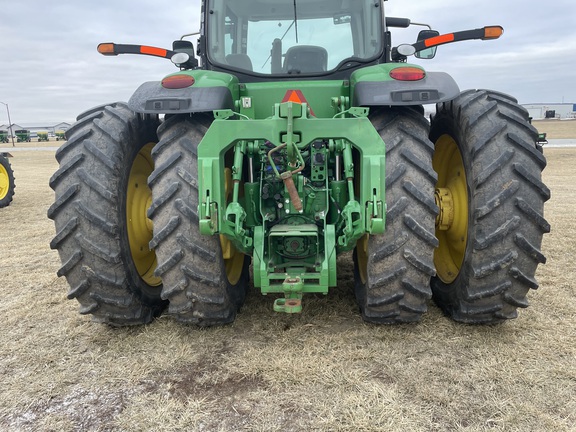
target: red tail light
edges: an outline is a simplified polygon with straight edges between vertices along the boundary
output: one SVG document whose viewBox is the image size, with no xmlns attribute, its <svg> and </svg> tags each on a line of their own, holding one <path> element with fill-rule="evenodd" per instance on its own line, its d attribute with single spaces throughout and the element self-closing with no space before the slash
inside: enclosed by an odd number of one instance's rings
<svg viewBox="0 0 576 432">
<path fill-rule="evenodd" d="M 162 81 L 162 87 L 169 89 L 179 89 L 188 87 L 194 84 L 196 82 L 192 76 L 184 74 L 177 74 L 179 75 L 174 75 L 166 77 Z"/>
<path fill-rule="evenodd" d="M 424 70 L 414 67 L 398 67 L 389 72 L 390 77 L 396 80 L 405 81 L 417 81 L 425 78 L 426 74 Z"/>
</svg>

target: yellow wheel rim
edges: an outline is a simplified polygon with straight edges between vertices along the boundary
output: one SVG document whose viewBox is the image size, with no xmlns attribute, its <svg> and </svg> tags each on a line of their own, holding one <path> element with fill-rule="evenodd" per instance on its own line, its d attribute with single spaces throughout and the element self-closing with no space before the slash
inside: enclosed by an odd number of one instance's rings
<svg viewBox="0 0 576 432">
<path fill-rule="evenodd" d="M 7 169 L 2 165 L 0 165 L 0 200 L 6 197 L 8 193 L 10 186 L 9 177 Z"/>
<path fill-rule="evenodd" d="M 151 220 L 147 218 L 147 209 L 151 206 L 152 196 L 151 191 L 147 184 L 147 180 L 154 167 L 151 153 L 154 143 L 151 142 L 144 146 L 137 155 L 133 162 L 128 181 L 126 208 L 128 239 L 132 258 L 139 275 L 149 286 L 159 286 L 162 282 L 159 277 L 154 276 L 154 271 L 158 265 L 155 252 L 149 249 L 149 243 L 152 238 L 153 233 Z"/>
<path fill-rule="evenodd" d="M 364 285 L 367 280 L 368 256 L 368 245 L 369 235 L 367 234 L 361 238 L 357 241 L 356 246 L 356 251 L 357 267 L 361 281 Z"/>
<path fill-rule="evenodd" d="M 237 250 L 230 240 L 223 235 L 219 235 L 222 250 L 222 254 L 226 271 L 226 275 L 228 280 L 231 285 L 236 285 L 241 278 L 244 266 L 244 254 Z M 230 168 L 225 168 L 225 195 L 229 202 L 233 189 L 232 177 Z"/>
<path fill-rule="evenodd" d="M 433 163 L 434 170 L 438 173 L 438 179 L 435 196 L 437 205 L 441 209 L 436 221 L 436 235 L 439 241 L 439 245 L 434 254 L 434 261 L 438 277 L 445 283 L 452 283 L 458 275 L 462 266 L 466 249 L 468 232 L 468 197 L 466 177 L 462 157 L 456 141 L 450 136 L 445 134 L 439 137 L 435 144 Z"/>
<path fill-rule="evenodd" d="M 235 248 L 231 241 L 224 236 L 220 234 L 220 242 L 222 247 L 222 251 L 226 272 L 227 279 L 232 286 L 238 283 L 242 275 L 244 260 L 244 255 Z"/>
</svg>

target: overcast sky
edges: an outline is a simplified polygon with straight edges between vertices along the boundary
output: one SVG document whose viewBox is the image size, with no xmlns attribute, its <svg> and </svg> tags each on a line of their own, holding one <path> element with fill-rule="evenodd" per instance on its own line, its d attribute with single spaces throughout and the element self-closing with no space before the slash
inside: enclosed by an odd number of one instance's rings
<svg viewBox="0 0 576 432">
<path fill-rule="evenodd" d="M 0 0 L 0 101 L 8 104 L 12 122 L 26 126 L 49 125 L 64 121 L 71 122 L 83 111 L 97 105 L 120 100 L 127 101 L 136 88 L 145 81 L 160 80 L 163 76 L 176 70 L 169 61 L 145 56 L 104 57 L 95 52 L 99 42 L 138 43 L 169 48 L 173 40 L 184 34 L 199 31 L 199 0 L 174 0 L 162 2 L 147 0 L 132 1 L 32 0 Z M 496 0 L 469 1 L 463 0 L 391 0 L 386 3 L 388 16 L 410 17 L 414 22 L 424 22 L 443 33 L 499 24 L 506 28 L 503 37 L 495 41 L 471 41 L 439 47 L 436 59 L 428 61 L 416 61 L 430 71 L 446 71 L 454 77 L 462 90 L 470 88 L 488 88 L 511 94 L 522 103 L 576 103 L 576 1 Z M 406 30 L 396 30 L 393 44 L 414 41 L 414 33 Z M 6 107 L 0 104 L 0 124 L 8 123 Z"/>
</svg>

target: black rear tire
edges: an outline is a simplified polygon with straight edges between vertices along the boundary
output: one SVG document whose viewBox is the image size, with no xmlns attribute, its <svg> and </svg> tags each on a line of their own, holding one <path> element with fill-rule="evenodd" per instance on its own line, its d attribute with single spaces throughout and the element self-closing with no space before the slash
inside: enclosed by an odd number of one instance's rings
<svg viewBox="0 0 576 432">
<path fill-rule="evenodd" d="M 427 310 L 427 302 L 431 297 L 430 278 L 435 274 L 433 264 L 433 252 L 438 243 L 434 233 L 435 220 L 438 210 L 434 200 L 434 189 L 437 177 L 432 168 L 433 145 L 428 138 L 429 126 L 421 111 L 414 108 L 376 109 L 370 116 L 372 123 L 383 139 L 386 147 L 386 231 L 381 235 L 373 235 L 358 242 L 354 255 L 355 293 L 364 321 L 383 324 L 413 322 L 418 321 Z"/>
<path fill-rule="evenodd" d="M 154 236 L 151 243 L 158 257 L 157 276 L 161 277 L 164 285 L 162 297 L 170 302 L 168 313 L 181 322 L 205 327 L 226 324 L 232 322 L 245 299 L 249 276 L 248 269 L 249 259 L 245 256 L 240 257 L 240 278 L 236 281 L 229 282 L 219 236 L 207 236 L 200 234 L 198 212 L 198 164 L 197 147 L 212 122 L 212 117 L 204 114 L 197 114 L 192 117 L 173 116 L 167 119 L 158 129 L 160 140 L 152 152 L 156 168 L 148 180 L 154 198 L 148 214 L 154 225 Z"/>
<path fill-rule="evenodd" d="M 127 191 L 131 168 L 137 156 L 143 147 L 157 141 L 155 130 L 159 124 L 156 118 L 142 117 L 134 113 L 123 102 L 96 108 L 79 116 L 77 121 L 67 132 L 68 141 L 55 153 L 60 166 L 50 180 L 50 186 L 55 192 L 55 201 L 48 211 L 48 217 L 55 221 L 56 235 L 50 244 L 51 248 L 58 250 L 62 264 L 57 274 L 66 278 L 71 288 L 68 294 L 69 299 L 76 298 L 81 305 L 80 314 L 91 314 L 96 321 L 118 326 L 148 323 L 166 307 L 167 302 L 161 299 L 161 285 L 151 286 L 141 276 L 133 259 L 127 229 Z M 141 187 L 147 187 L 145 181 Z"/>
<path fill-rule="evenodd" d="M 541 173 L 546 165 L 545 157 L 537 147 L 537 130 L 529 123 L 527 111 L 509 96 L 497 92 L 471 90 L 462 93 L 455 100 L 437 105 L 437 113 L 432 120 L 430 138 L 435 143 L 445 140 L 455 143 L 461 156 L 466 178 L 468 207 L 467 238 L 461 266 L 457 275 L 449 275 L 439 270 L 431 284 L 435 301 L 444 312 L 455 320 L 468 323 L 494 323 L 516 317 L 518 308 L 528 307 L 527 292 L 538 287 L 535 277 L 536 267 L 546 261 L 540 249 L 543 233 L 549 232 L 550 226 L 543 216 L 544 202 L 550 198 L 550 192 L 541 179 Z M 440 251 L 444 245 L 441 238 Z"/>
</svg>

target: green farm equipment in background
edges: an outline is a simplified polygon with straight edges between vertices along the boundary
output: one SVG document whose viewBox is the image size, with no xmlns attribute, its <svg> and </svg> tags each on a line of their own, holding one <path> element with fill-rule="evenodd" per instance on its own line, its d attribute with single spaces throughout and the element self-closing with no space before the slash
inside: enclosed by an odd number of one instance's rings
<svg viewBox="0 0 576 432">
<path fill-rule="evenodd" d="M 66 140 L 65 135 L 65 131 L 59 130 L 58 129 L 55 133 L 56 139 L 58 141 L 64 141 Z"/>
<path fill-rule="evenodd" d="M 17 142 L 31 142 L 31 138 L 30 131 L 28 130 L 16 130 L 15 133 L 17 138 Z"/>
<path fill-rule="evenodd" d="M 547 144 L 548 144 L 547 133 L 545 132 L 538 132 L 538 134 L 536 142 L 537 147 L 539 151 L 543 152 L 543 146 Z M 533 118 L 529 117 L 529 121 L 531 125 L 532 123 Z"/>
<path fill-rule="evenodd" d="M 8 158 L 13 156 L 9 153 L 5 152 L 0 152 L 0 208 L 8 206 L 12 201 L 14 193 L 15 186 L 14 175 L 11 165 Z"/>
<path fill-rule="evenodd" d="M 0 143 L 8 143 L 9 141 L 9 135 L 8 131 L 4 130 L 0 130 Z"/>
<path fill-rule="evenodd" d="M 38 138 L 38 142 L 47 142 L 49 141 L 49 137 L 48 132 L 42 131 L 37 133 Z"/>
<path fill-rule="evenodd" d="M 128 103 L 119 102 L 87 110 L 67 132 L 68 141 L 56 153 L 60 167 L 50 180 L 56 198 L 48 213 L 57 228 L 51 247 L 59 252 L 62 263 L 57 275 L 65 276 L 71 288 L 67 297 L 79 300 L 80 312 L 111 325 L 145 324 L 164 311 L 180 321 L 205 326 L 231 323 L 244 300 L 252 271 L 254 287 L 273 298 L 276 312 L 300 313 L 304 293 L 326 294 L 338 284 L 337 256 L 352 250 L 356 300 L 364 320 L 375 323 L 418 322 L 432 297 L 448 316 L 465 323 L 493 323 L 516 317 L 518 308 L 528 307 L 527 292 L 538 287 L 534 274 L 545 258 L 540 250 L 543 233 L 550 231 L 542 210 L 550 192 L 540 178 L 547 161 L 536 146 L 537 130 L 528 122 L 528 113 L 513 97 L 490 90 L 461 90 L 446 72 L 429 72 L 408 58 L 428 59 L 434 57 L 437 45 L 473 39 L 498 39 L 504 30 L 497 26 L 444 34 L 422 29 L 415 43 L 392 45 L 391 32 L 417 24 L 406 18 L 386 17 L 382 0 L 203 0 L 198 46 L 182 39 L 174 42 L 171 50 L 139 45 L 100 44 L 98 51 L 103 55 L 144 54 L 171 59 L 179 71 L 140 86 Z M 429 122 L 424 115 L 424 105 L 436 104 L 436 113 Z"/>
</svg>

